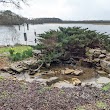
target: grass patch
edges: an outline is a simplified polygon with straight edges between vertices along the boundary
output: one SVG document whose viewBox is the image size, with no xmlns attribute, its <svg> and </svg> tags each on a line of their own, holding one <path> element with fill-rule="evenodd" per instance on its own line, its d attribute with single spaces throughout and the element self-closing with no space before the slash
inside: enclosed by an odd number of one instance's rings
<svg viewBox="0 0 110 110">
<path fill-rule="evenodd" d="M 14 51 L 14 53 L 22 53 L 27 50 L 30 49 L 32 49 L 32 47 L 28 46 L 16 46 L 12 47 L 4 47 L 0 48 L 0 54 L 7 52 L 9 52 L 10 49 L 13 49 Z"/>
<path fill-rule="evenodd" d="M 22 60 L 26 58 L 32 57 L 32 52 L 33 48 L 30 46 L 16 46 L 12 47 L 6 47 L 0 48 L 0 54 L 2 54 L 6 53 L 6 57 L 7 56 L 13 61 L 17 61 Z"/>
<path fill-rule="evenodd" d="M 96 104 L 96 106 L 100 109 L 105 109 L 107 106 L 107 104 L 101 101 L 97 101 Z"/>
<path fill-rule="evenodd" d="M 103 92 L 104 91 L 106 91 L 110 90 L 110 83 L 107 84 L 102 87 Z"/>
</svg>

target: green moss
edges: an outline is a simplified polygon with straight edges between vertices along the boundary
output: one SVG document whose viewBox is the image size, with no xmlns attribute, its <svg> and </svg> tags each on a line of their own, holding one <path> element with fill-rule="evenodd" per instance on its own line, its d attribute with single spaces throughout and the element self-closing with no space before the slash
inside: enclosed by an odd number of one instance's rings
<svg viewBox="0 0 110 110">
<path fill-rule="evenodd" d="M 103 92 L 104 91 L 106 91 L 110 90 L 110 83 L 107 84 L 102 87 Z"/>
<path fill-rule="evenodd" d="M 101 101 L 97 101 L 96 104 L 96 106 L 100 109 L 105 109 L 107 106 L 107 104 Z"/>
</svg>

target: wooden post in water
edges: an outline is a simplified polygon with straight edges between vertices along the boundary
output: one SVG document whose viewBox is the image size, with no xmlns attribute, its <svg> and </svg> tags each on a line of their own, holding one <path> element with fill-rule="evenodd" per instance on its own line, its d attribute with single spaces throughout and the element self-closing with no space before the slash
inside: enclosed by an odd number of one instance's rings
<svg viewBox="0 0 110 110">
<path fill-rule="evenodd" d="M 18 26 L 19 28 L 19 32 L 20 30 L 20 25 Z"/>
<path fill-rule="evenodd" d="M 27 44 L 27 35 L 24 31 L 24 39 L 26 42 L 26 46 Z"/>
<path fill-rule="evenodd" d="M 37 39 L 35 37 L 35 43 L 37 43 Z"/>
<path fill-rule="evenodd" d="M 34 35 L 36 36 L 36 31 L 34 31 Z"/>
<path fill-rule="evenodd" d="M 25 23 L 24 25 L 24 39 L 26 42 L 26 46 L 27 44 L 27 35 L 25 31 Z"/>
<path fill-rule="evenodd" d="M 29 30 L 29 24 L 27 24 L 27 30 Z"/>
</svg>

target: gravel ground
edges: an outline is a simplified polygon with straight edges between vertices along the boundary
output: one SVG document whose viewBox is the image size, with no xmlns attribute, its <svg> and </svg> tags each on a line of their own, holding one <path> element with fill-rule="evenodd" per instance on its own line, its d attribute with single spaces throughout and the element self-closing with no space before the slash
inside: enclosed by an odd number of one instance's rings
<svg viewBox="0 0 110 110">
<path fill-rule="evenodd" d="M 56 88 L 54 88 L 42 85 L 36 82 L 29 83 L 27 82 L 21 82 L 16 80 L 8 79 L 2 79 L 1 77 L 0 82 L 0 110 L 110 110 L 110 91 L 105 92 L 98 89 L 99 88 L 85 87 L 67 88 L 60 89 Z"/>
</svg>

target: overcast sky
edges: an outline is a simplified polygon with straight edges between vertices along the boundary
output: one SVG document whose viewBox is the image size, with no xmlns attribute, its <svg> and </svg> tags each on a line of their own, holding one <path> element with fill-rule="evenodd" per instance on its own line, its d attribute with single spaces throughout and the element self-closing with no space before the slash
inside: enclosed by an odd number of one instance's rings
<svg viewBox="0 0 110 110">
<path fill-rule="evenodd" d="M 6 9 L 5 10 L 11 9 L 12 11 L 17 13 L 23 16 L 31 18 L 34 17 L 34 18 L 47 17 L 56 17 L 60 18 L 64 20 L 110 20 L 110 0 L 31 0 L 28 2 L 29 6 L 26 6 L 22 4 L 22 10 L 14 9 L 16 8 L 12 6 L 10 7 L 5 5 L 4 7 L 1 3 L 0 5 L 0 9 L 2 10 Z"/>
</svg>

